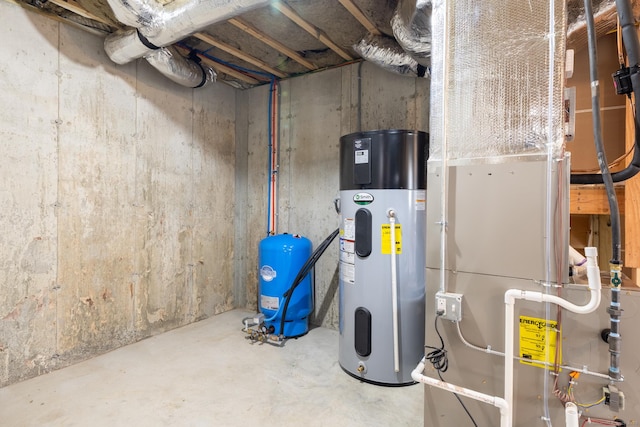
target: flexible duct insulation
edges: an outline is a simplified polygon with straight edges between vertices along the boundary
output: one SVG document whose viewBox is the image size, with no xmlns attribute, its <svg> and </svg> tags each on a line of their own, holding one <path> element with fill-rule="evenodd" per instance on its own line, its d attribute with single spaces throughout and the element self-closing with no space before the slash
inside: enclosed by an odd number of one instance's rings
<svg viewBox="0 0 640 427">
<path fill-rule="evenodd" d="M 426 72 L 425 68 L 403 50 L 401 46 L 393 39 L 388 37 L 369 34 L 356 45 L 353 46 L 354 50 L 364 59 L 373 63 L 387 70 L 398 74 L 410 76 L 425 76 Z"/>
<path fill-rule="evenodd" d="M 394 36 L 401 47 L 420 64 L 425 67 L 430 67 L 431 47 L 431 20 L 432 0 L 400 0 L 392 18 L 391 23 Z"/>
<path fill-rule="evenodd" d="M 165 5 L 161 4 L 154 0 L 107 0 L 117 19 L 127 25 L 138 29 L 138 33 L 128 30 L 115 32 L 105 39 L 105 48 L 110 58 L 116 63 L 123 64 L 147 55 L 157 48 L 170 45 L 214 23 L 226 20 L 251 10 L 267 5 L 270 0 L 195 0 L 185 1 L 177 0 Z"/>
<path fill-rule="evenodd" d="M 197 61 L 186 58 L 179 54 L 175 48 L 171 47 L 165 47 L 154 51 L 145 57 L 150 64 L 169 79 L 181 85 L 194 88 L 201 87 L 208 83 L 215 81 L 216 75 L 214 71 L 210 68 L 201 66 Z"/>
</svg>

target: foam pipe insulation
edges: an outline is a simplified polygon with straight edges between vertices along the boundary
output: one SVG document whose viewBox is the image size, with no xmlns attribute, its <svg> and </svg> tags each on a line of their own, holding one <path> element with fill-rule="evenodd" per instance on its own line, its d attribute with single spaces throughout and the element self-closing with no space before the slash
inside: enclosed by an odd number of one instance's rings
<svg viewBox="0 0 640 427">
<path fill-rule="evenodd" d="M 391 23 L 394 36 L 400 46 L 421 65 L 425 67 L 430 67 L 431 47 L 431 20 L 432 0 L 400 0 L 392 18 Z"/>
<path fill-rule="evenodd" d="M 402 48 L 393 38 L 369 34 L 357 44 L 353 46 L 354 50 L 364 59 L 373 63 L 389 71 L 402 75 L 423 77 L 428 76 L 427 69 L 416 61 L 415 59 L 405 52 Z"/>
<path fill-rule="evenodd" d="M 190 58 L 186 58 L 179 54 L 175 48 L 171 47 L 166 47 L 155 50 L 144 58 L 155 68 L 166 77 L 178 84 L 188 87 L 196 88 L 201 87 L 210 82 L 215 81 L 216 75 L 214 71 L 208 67 L 204 67 L 196 60 Z"/>
</svg>

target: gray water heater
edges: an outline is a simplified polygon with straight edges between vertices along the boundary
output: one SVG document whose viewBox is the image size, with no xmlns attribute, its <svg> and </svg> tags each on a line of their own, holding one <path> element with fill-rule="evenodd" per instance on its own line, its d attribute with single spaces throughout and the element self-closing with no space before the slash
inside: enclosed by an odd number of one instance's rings
<svg viewBox="0 0 640 427">
<path fill-rule="evenodd" d="M 412 384 L 411 372 L 424 355 L 425 329 L 425 275 L 426 163 L 428 155 L 428 134 L 418 131 L 396 130 L 383 130 L 356 133 L 344 136 L 340 139 L 340 200 L 341 222 L 340 226 L 339 301 L 339 363 L 345 372 L 363 381 L 384 385 L 403 385 Z"/>
</svg>

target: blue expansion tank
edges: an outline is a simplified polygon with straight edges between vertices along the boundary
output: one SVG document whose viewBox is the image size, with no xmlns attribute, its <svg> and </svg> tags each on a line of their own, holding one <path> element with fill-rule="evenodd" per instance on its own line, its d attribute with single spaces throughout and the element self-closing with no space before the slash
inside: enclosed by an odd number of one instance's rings
<svg viewBox="0 0 640 427">
<path fill-rule="evenodd" d="M 259 300 L 260 310 L 265 316 L 265 324 L 269 329 L 272 325 L 275 334 L 280 334 L 281 322 L 286 299 L 283 294 L 292 286 L 298 273 L 312 253 L 312 244 L 310 240 L 302 236 L 287 234 L 281 234 L 264 238 L 259 245 Z M 313 307 L 312 283 L 311 272 L 309 273 L 296 288 L 287 307 L 283 335 L 290 338 L 305 335 L 308 331 L 309 316 Z"/>
</svg>

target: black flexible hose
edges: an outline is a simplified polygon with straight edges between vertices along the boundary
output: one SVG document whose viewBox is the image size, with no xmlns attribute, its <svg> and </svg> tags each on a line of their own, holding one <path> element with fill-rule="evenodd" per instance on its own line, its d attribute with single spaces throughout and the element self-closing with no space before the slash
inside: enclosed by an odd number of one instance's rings
<svg viewBox="0 0 640 427">
<path fill-rule="evenodd" d="M 619 299 L 621 279 L 617 276 L 621 268 L 621 247 L 620 214 L 612 177 L 607 164 L 602 138 L 597 70 L 597 59 L 595 27 L 592 6 L 592 0 L 584 0 L 587 25 L 590 71 L 592 90 L 592 105 L 594 129 L 594 137 L 599 164 L 609 203 L 612 235 L 611 284 L 611 304 L 607 310 L 610 315 L 611 332 L 609 342 L 610 363 L 609 376 L 612 380 L 619 380 L 623 377 L 620 371 L 621 339 L 619 332 L 620 319 L 622 312 Z M 629 53 L 629 61 L 633 71 L 632 76 L 632 86 L 638 82 L 637 64 L 640 48 L 633 24 L 633 18 L 630 12 L 630 6 L 627 0 L 616 0 L 620 22 L 623 29 L 623 38 L 626 34 L 625 43 L 629 40 L 630 50 L 634 50 L 633 56 Z M 629 28 L 630 24 L 633 32 L 633 41 L 629 39 Z M 638 90 L 640 86 L 635 86 L 634 91 L 637 99 Z M 636 137 L 638 133 L 638 127 L 636 122 Z M 634 158 L 638 151 L 636 138 L 636 152 Z"/>
<path fill-rule="evenodd" d="M 640 43 L 636 31 L 634 19 L 631 6 L 628 0 L 616 0 L 616 6 L 624 44 L 627 54 L 629 66 L 631 70 L 631 80 L 636 106 L 640 101 L 639 97 L 640 87 L 640 73 L 638 67 L 640 63 Z M 611 174 L 612 182 L 621 182 L 629 179 L 635 176 L 640 170 L 640 127 L 636 113 L 635 115 L 634 153 L 631 162 L 624 170 Z M 604 183 L 602 174 L 571 174 L 570 184 L 600 184 Z M 589 30 L 589 17 L 593 14 L 585 13 L 587 20 L 587 30 Z M 600 110 L 593 110 L 594 121 Z M 595 63 L 590 66 L 594 67 Z"/>
<path fill-rule="evenodd" d="M 590 76 L 592 91 L 593 131 L 598 161 L 609 204 L 610 212 L 612 235 L 612 263 L 619 264 L 621 253 L 620 220 L 619 208 L 611 174 L 609 169 L 602 137 L 602 127 L 600 113 L 600 107 L 599 86 L 597 64 L 597 53 L 595 27 L 592 6 L 592 0 L 584 0 L 588 39 L 589 63 Z"/>
<path fill-rule="evenodd" d="M 287 310 L 293 293 L 297 287 L 303 280 L 326 250 L 331 243 L 339 233 L 339 227 L 329 235 L 316 249 L 301 268 L 294 280 L 291 286 L 282 296 L 286 298 L 280 323 L 280 327 L 279 336 L 284 337 L 284 328 Z"/>
</svg>

